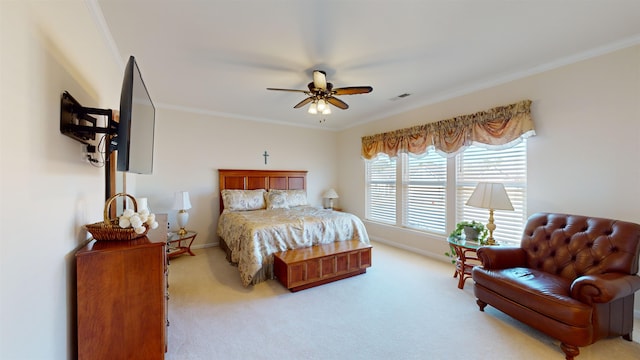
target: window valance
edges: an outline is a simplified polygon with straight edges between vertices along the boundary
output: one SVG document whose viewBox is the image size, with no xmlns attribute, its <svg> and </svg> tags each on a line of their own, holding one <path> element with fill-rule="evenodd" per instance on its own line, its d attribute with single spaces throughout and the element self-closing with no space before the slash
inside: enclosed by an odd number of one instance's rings
<svg viewBox="0 0 640 360">
<path fill-rule="evenodd" d="M 366 159 L 371 159 L 382 153 L 395 157 L 399 153 L 407 152 L 418 155 L 427 151 L 431 146 L 441 154 L 448 157 L 452 156 L 474 143 L 484 144 L 492 148 L 515 145 L 523 139 L 535 134 L 533 123 L 530 110 L 531 100 L 524 100 L 517 103 L 498 107 L 468 115 L 464 115 L 449 119 L 379 134 L 362 137 L 362 147 L 361 154 Z"/>
</svg>

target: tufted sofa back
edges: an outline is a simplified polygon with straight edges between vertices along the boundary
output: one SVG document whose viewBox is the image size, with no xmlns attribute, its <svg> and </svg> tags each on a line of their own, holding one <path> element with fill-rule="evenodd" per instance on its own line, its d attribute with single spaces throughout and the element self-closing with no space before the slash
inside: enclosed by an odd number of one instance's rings
<svg viewBox="0 0 640 360">
<path fill-rule="evenodd" d="M 634 274 L 638 272 L 638 260 L 640 249 L 640 225 L 628 222 L 600 218 L 572 215 L 549 213 L 536 213 L 529 218 L 524 230 L 521 246 L 526 252 L 528 267 L 560 276 L 571 281 L 580 276 L 615 272 Z"/>
</svg>

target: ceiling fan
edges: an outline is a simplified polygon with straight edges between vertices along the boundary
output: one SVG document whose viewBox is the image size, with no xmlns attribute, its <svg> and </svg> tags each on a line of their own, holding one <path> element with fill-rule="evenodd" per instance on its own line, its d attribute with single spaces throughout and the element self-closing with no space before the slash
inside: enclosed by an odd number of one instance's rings
<svg viewBox="0 0 640 360">
<path fill-rule="evenodd" d="M 308 84 L 308 90 L 283 89 L 279 88 L 267 88 L 267 90 L 298 92 L 305 93 L 308 97 L 296 104 L 293 108 L 300 108 L 307 104 L 311 103 L 309 109 L 309 113 L 315 114 L 319 113 L 326 114 L 330 114 L 330 109 L 329 104 L 333 105 L 344 110 L 348 109 L 349 105 L 334 96 L 360 94 L 372 92 L 372 86 L 357 86 L 351 87 L 333 88 L 333 84 L 326 81 L 326 73 L 321 70 L 313 70 L 313 81 Z"/>
</svg>

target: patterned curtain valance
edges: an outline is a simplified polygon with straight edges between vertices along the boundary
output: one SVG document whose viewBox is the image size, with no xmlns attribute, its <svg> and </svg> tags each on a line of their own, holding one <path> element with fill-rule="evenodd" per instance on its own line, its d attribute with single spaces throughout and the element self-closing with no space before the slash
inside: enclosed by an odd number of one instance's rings
<svg viewBox="0 0 640 360">
<path fill-rule="evenodd" d="M 531 100 L 524 100 L 517 103 L 499 107 L 469 115 L 464 115 L 449 119 L 379 134 L 362 137 L 362 147 L 361 154 L 366 159 L 371 159 L 382 153 L 395 157 L 399 153 L 407 152 L 414 154 L 422 154 L 432 147 L 441 154 L 448 157 L 453 156 L 473 143 L 485 144 L 494 147 L 514 145 L 523 139 L 535 134 L 530 108 Z"/>
</svg>

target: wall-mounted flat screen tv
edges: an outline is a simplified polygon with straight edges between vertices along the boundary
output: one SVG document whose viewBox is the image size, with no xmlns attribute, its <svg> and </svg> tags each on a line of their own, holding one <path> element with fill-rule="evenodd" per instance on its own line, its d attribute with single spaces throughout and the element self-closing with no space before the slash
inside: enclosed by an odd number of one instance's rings
<svg viewBox="0 0 640 360">
<path fill-rule="evenodd" d="M 134 56 L 130 56 L 126 66 L 122 86 L 120 108 L 120 116 L 117 134 L 117 170 L 119 171 L 143 174 L 151 174 L 153 169 L 154 136 L 155 118 L 155 109 L 143 80 Z"/>
</svg>

